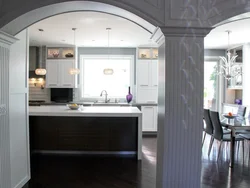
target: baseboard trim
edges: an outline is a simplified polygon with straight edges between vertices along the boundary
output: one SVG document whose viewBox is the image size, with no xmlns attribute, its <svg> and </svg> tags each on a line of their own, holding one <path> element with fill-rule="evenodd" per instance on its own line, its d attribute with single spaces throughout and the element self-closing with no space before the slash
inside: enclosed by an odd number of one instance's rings
<svg viewBox="0 0 250 188">
<path fill-rule="evenodd" d="M 142 133 L 143 137 L 157 137 L 157 132 L 144 132 Z"/>
</svg>

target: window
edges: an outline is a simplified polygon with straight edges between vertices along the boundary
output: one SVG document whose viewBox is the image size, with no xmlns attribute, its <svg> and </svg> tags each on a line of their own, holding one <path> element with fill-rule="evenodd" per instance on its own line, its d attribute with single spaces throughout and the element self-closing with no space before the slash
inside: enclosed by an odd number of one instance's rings
<svg viewBox="0 0 250 188">
<path fill-rule="evenodd" d="M 216 73 L 216 68 L 218 63 L 214 61 L 206 61 L 204 65 L 204 108 L 206 108 L 217 111 L 218 109 L 218 77 Z"/>
<path fill-rule="evenodd" d="M 133 56 L 114 56 L 110 57 L 106 56 L 81 56 L 81 73 L 82 71 L 81 78 L 81 98 L 100 98 L 100 94 L 102 90 L 106 90 L 108 94 L 108 98 L 112 98 L 125 99 L 128 92 L 128 88 L 130 85 L 133 90 L 133 80 L 134 82 L 133 75 L 134 75 L 133 70 Z M 112 74 L 105 74 L 104 70 L 108 70 L 108 73 Z"/>
</svg>

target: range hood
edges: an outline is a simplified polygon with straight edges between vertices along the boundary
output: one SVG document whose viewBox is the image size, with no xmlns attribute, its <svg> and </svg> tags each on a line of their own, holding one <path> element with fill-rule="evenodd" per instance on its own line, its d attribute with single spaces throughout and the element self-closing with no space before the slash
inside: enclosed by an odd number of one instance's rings
<svg viewBox="0 0 250 188">
<path fill-rule="evenodd" d="M 45 78 L 45 76 L 37 75 L 35 74 L 35 70 L 38 68 L 45 68 L 45 58 L 44 56 L 46 51 L 46 47 L 44 46 L 42 47 L 30 46 L 29 51 L 29 78 L 34 78 L 36 79 L 41 78 Z"/>
</svg>

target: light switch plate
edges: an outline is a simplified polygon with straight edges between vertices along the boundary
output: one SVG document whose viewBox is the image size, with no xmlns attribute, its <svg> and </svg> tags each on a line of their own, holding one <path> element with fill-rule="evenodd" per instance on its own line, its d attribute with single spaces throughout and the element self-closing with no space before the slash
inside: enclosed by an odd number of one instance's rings
<svg viewBox="0 0 250 188">
<path fill-rule="evenodd" d="M 6 115 L 6 105 L 4 104 L 0 104 L 0 116 Z"/>
</svg>

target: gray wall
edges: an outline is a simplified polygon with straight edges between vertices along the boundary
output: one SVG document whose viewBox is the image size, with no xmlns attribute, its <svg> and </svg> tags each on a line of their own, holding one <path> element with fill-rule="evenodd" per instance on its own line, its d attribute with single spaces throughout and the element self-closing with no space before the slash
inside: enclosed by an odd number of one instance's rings
<svg viewBox="0 0 250 188">
<path fill-rule="evenodd" d="M 79 47 L 78 50 L 78 67 L 80 64 L 80 55 L 114 55 L 134 55 L 134 84 L 136 84 L 136 48 L 113 48 L 95 47 Z"/>
</svg>

